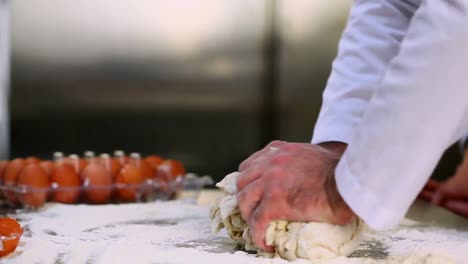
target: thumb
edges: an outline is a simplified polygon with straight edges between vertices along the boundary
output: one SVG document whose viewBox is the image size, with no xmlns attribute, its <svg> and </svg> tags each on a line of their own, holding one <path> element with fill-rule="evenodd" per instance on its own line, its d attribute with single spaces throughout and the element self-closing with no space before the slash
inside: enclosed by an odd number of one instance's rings
<svg viewBox="0 0 468 264">
<path fill-rule="evenodd" d="M 440 205 L 442 204 L 444 200 L 460 200 L 467 199 L 468 197 L 468 191 L 464 190 L 460 190 L 460 189 L 453 186 L 443 186 L 437 190 L 435 192 L 431 202 L 435 204 Z"/>
<path fill-rule="evenodd" d="M 442 205 L 442 204 L 444 200 L 444 190 L 441 188 L 439 188 L 439 189 L 435 191 L 432 197 L 431 202 L 433 204 L 438 205 Z"/>
</svg>

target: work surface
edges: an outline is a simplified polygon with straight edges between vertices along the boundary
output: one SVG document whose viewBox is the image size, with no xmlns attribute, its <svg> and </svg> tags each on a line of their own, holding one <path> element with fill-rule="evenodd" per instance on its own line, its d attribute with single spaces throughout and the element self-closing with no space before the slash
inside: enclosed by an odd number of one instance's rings
<svg viewBox="0 0 468 264">
<path fill-rule="evenodd" d="M 208 218 L 208 205 L 215 195 L 202 193 L 202 199 L 197 203 L 195 199 L 181 199 L 176 201 L 135 204 L 96 206 L 49 204 L 39 212 L 19 213 L 15 215 L 25 228 L 25 233 L 16 252 L 10 256 L 1 260 L 1 263 L 218 263 L 226 264 L 233 263 L 291 263 L 285 260 L 261 258 L 238 250 L 224 232 L 213 236 Z M 364 243 L 348 258 L 338 258 L 328 263 L 398 263 L 405 259 L 409 263 L 450 263 L 447 257 L 457 263 L 465 263 L 468 258 L 468 221 L 439 208 L 431 206 L 423 202 L 416 202 L 407 217 L 418 221 L 405 220 L 400 227 L 384 232 L 366 234 Z M 306 261 L 295 261 L 294 263 L 310 263 Z M 434 262 L 422 262 L 428 258 Z"/>
</svg>

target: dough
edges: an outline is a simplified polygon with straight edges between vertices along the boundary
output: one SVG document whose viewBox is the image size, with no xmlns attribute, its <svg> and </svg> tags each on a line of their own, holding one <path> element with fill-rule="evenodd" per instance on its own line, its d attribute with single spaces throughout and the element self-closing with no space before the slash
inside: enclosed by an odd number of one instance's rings
<svg viewBox="0 0 468 264">
<path fill-rule="evenodd" d="M 360 245 L 362 234 L 366 228 L 364 223 L 358 218 L 354 218 L 350 223 L 345 226 L 341 226 L 323 223 L 312 222 L 308 223 L 283 221 L 272 221 L 269 225 L 266 232 L 266 244 L 274 246 L 276 250 L 275 255 L 285 259 L 292 260 L 299 258 L 308 259 L 314 261 L 319 261 L 332 258 L 339 256 L 347 256 Z M 242 218 L 236 200 L 236 180 L 239 173 L 235 172 L 228 175 L 220 182 L 216 186 L 222 190 L 225 195 L 219 198 L 211 209 L 210 214 L 210 218 L 212 221 L 213 231 L 217 232 L 223 228 L 226 228 L 229 236 L 247 251 L 254 251 L 263 256 L 272 256 L 272 254 L 262 251 L 254 246 L 249 235 L 249 228 L 246 222 Z"/>
</svg>

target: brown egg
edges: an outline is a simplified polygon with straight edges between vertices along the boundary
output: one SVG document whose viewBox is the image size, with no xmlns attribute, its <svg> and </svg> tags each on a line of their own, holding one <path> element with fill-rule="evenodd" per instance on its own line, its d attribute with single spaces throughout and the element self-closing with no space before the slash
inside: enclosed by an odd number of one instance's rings
<svg viewBox="0 0 468 264">
<path fill-rule="evenodd" d="M 151 179 L 155 177 L 156 176 L 156 172 L 153 167 L 148 163 L 146 161 L 142 160 L 140 154 L 138 153 L 132 153 L 130 156 L 130 164 L 132 164 L 139 168 L 140 169 L 142 174 L 145 179 Z"/>
<path fill-rule="evenodd" d="M 151 156 L 147 156 L 144 160 L 153 167 L 156 171 L 160 164 L 162 164 L 164 160 L 160 157 L 155 155 L 149 155 Z"/>
<path fill-rule="evenodd" d="M 38 164 L 42 161 L 39 158 L 32 156 L 25 159 L 26 164 Z"/>
<path fill-rule="evenodd" d="M 6 167 L 5 168 L 3 180 L 4 185 L 12 188 L 16 186 L 16 180 L 18 176 L 21 171 L 26 165 L 25 161 L 21 158 L 17 158 L 8 163 Z M 18 203 L 16 196 L 16 193 L 13 191 L 5 191 L 6 197 L 8 202 L 12 205 L 17 205 Z"/>
<path fill-rule="evenodd" d="M 100 161 L 100 162 L 111 174 L 114 180 L 117 177 L 120 172 L 122 166 L 121 166 L 119 161 L 110 157 L 110 155 L 106 154 L 101 154 Z"/>
<path fill-rule="evenodd" d="M 163 178 L 158 177 L 158 167 L 162 164 L 164 160 L 162 157 L 155 155 L 150 155 L 145 158 L 146 162 L 150 164 L 153 168 L 155 172 L 153 178 L 153 183 L 156 183 L 157 186 L 159 186 L 159 190 L 166 192 L 168 191 L 169 187 L 165 180 L 161 179 Z M 154 187 L 152 187 L 153 192 L 154 191 Z"/>
<path fill-rule="evenodd" d="M 84 159 L 80 159 L 78 155 L 74 154 L 73 154 L 68 157 L 69 158 L 64 159 L 65 163 L 66 163 L 72 166 L 77 174 L 80 175 L 81 173 L 89 163 L 88 161 Z"/>
<path fill-rule="evenodd" d="M 48 192 L 49 182 L 49 178 L 45 171 L 37 164 L 29 164 L 24 168 L 18 176 L 16 183 L 18 187 L 25 186 L 33 190 L 28 189 L 26 193 L 20 195 L 23 205 L 28 208 L 33 208 L 33 209 L 41 207 L 46 201 L 47 196 Z"/>
<path fill-rule="evenodd" d="M 4 173 L 6 168 L 8 164 L 8 161 L 0 161 L 0 184 L 3 184 L 4 179 L 3 175 L 4 177 Z"/>
<path fill-rule="evenodd" d="M 96 162 L 92 162 L 87 166 L 82 173 L 82 178 L 84 179 L 85 195 L 88 202 L 95 204 L 100 204 L 107 203 L 111 197 L 112 193 L 112 178 L 111 174 L 107 171 L 103 165 Z"/>
<path fill-rule="evenodd" d="M 118 184 L 116 191 L 118 199 L 124 202 L 133 202 L 141 198 L 142 192 L 139 185 L 143 183 L 145 179 L 140 169 L 132 164 L 126 164 L 122 169 L 116 179 L 116 183 Z M 129 185 L 131 186 L 124 186 Z"/>
<path fill-rule="evenodd" d="M 144 182 L 143 182 L 141 187 L 141 191 L 144 197 L 149 197 L 152 193 L 154 189 L 152 184 L 153 180 L 156 176 L 157 171 L 147 162 L 141 159 L 141 157 L 139 153 L 132 153 L 130 156 L 131 159 L 130 164 L 131 164 L 135 165 L 139 170 L 140 168 L 141 173 L 144 178 Z"/>
<path fill-rule="evenodd" d="M 12 185 L 16 184 L 16 179 L 20 171 L 26 166 L 26 162 L 22 159 L 21 158 L 17 158 L 8 163 L 8 164 L 5 169 L 4 176 L 4 183 L 7 185 L 11 184 Z"/>
<path fill-rule="evenodd" d="M 167 181 L 174 180 L 179 176 L 183 176 L 186 172 L 185 168 L 181 162 L 176 160 L 165 160 L 158 168 L 158 178 L 161 178 Z"/>
<path fill-rule="evenodd" d="M 130 162 L 130 157 L 125 155 L 125 152 L 120 150 L 116 150 L 115 152 L 114 150 L 114 159 L 115 159 L 119 162 L 122 167 Z"/>
<path fill-rule="evenodd" d="M 70 204 L 78 202 L 79 197 L 80 193 L 81 179 L 79 175 L 75 170 L 75 169 L 71 164 L 63 163 L 58 165 L 54 168 L 50 178 L 50 182 L 54 189 L 52 195 L 52 200 L 61 203 L 65 203 Z"/>
<path fill-rule="evenodd" d="M 50 176 L 55 166 L 54 162 L 53 161 L 45 160 L 43 162 L 42 160 L 39 164 L 44 171 Z"/>
<path fill-rule="evenodd" d="M 82 171 L 83 172 L 85 168 L 89 165 L 89 161 L 88 161 L 85 159 L 79 159 L 79 163 L 80 175 Z"/>
<path fill-rule="evenodd" d="M 40 162 L 39 165 L 46 173 L 49 177 L 49 179 L 50 179 L 52 172 L 55 166 L 55 162 L 48 160 L 44 160 Z M 52 192 L 49 192 L 48 195 L 47 200 L 51 200 L 52 198 Z"/>
</svg>

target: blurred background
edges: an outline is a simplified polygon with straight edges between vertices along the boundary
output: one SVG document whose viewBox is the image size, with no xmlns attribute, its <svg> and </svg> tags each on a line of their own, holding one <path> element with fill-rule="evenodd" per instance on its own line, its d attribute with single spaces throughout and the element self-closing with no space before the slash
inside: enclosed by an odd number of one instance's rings
<svg viewBox="0 0 468 264">
<path fill-rule="evenodd" d="M 34 155 L 49 159 L 53 151 L 62 151 L 69 154 L 92 150 L 99 153 L 121 149 L 131 152 L 152 153 L 181 160 L 191 172 L 211 175 L 217 180 L 235 169 L 241 161 L 273 139 L 309 142 L 321 102 L 321 97 L 352 0 L 248 0 L 225 1 L 213 0 L 118 0 L 15 0 L 10 2 L 11 18 L 10 157 Z M 453 149 L 436 171 L 440 178 L 450 174 L 459 158 Z"/>
</svg>

